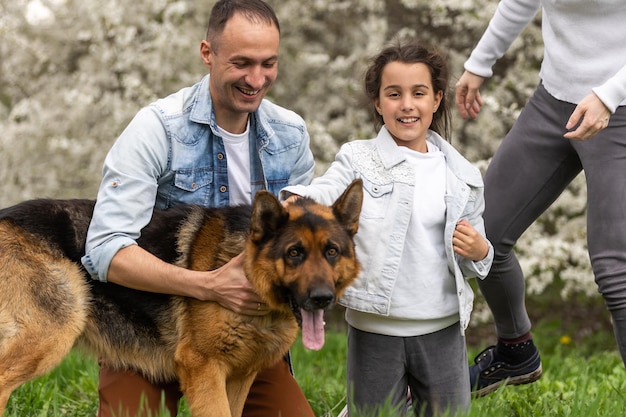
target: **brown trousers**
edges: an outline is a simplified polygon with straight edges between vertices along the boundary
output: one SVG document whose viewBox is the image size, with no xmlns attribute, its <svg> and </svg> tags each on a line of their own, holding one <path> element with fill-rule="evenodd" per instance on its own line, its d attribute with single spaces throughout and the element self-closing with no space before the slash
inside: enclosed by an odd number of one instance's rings
<svg viewBox="0 0 626 417">
<path fill-rule="evenodd" d="M 183 396 L 177 383 L 158 385 L 153 384 L 137 373 L 130 371 L 115 371 L 101 365 L 99 379 L 99 402 L 98 417 L 145 417 L 149 415 L 154 416 L 161 408 L 163 397 L 165 408 L 169 410 L 171 417 L 177 416 L 178 401 Z M 290 367 L 286 360 L 281 360 L 278 364 L 259 373 L 252 386 L 244 407 L 243 417 L 316 417 L 304 395 L 290 371 Z"/>
</svg>

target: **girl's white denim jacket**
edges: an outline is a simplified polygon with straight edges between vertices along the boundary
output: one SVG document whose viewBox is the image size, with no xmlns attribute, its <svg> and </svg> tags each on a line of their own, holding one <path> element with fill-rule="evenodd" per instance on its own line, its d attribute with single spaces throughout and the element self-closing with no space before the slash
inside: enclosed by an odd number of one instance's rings
<svg viewBox="0 0 626 417">
<path fill-rule="evenodd" d="M 365 191 L 358 232 L 355 239 L 358 258 L 362 266 L 362 271 L 355 284 L 348 288 L 340 302 L 345 307 L 364 312 L 389 316 L 391 297 L 397 276 L 414 200 L 414 192 L 420 192 L 412 165 L 406 161 L 404 154 L 398 151 L 397 145 L 384 126 L 375 139 L 348 142 L 342 146 L 334 161 L 324 175 L 313 180 L 310 186 L 297 185 L 284 188 L 280 196 L 285 199 L 292 194 L 310 197 L 323 204 L 331 205 L 355 178 L 362 178 Z M 444 239 L 449 269 L 454 272 L 458 297 L 461 329 L 465 330 L 468 325 L 473 304 L 474 294 L 466 278 L 485 278 L 492 264 L 494 251 L 490 242 L 487 258 L 475 262 L 453 253 L 452 239 L 456 223 L 465 218 L 481 235 L 485 236 L 484 225 L 482 216 L 484 208 L 483 180 L 479 170 L 435 132 L 429 131 L 427 140 L 435 144 L 445 155 L 447 167 L 446 192 L 446 218 Z"/>
</svg>

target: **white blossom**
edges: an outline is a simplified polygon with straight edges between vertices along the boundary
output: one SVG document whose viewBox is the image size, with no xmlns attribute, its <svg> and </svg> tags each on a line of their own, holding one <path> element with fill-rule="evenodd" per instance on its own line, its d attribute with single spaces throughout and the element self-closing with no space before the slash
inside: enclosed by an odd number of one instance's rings
<svg viewBox="0 0 626 417">
<path fill-rule="evenodd" d="M 154 100 L 198 81 L 207 71 L 199 57 L 199 42 L 204 39 L 209 11 L 215 1 L 192 0 L 6 0 L 0 7 L 0 179 L 1 183 L 0 208 L 31 197 L 94 198 L 99 184 L 102 161 L 110 146 L 139 108 Z M 363 75 L 371 57 L 392 40 L 416 37 L 447 52 L 452 72 L 449 92 L 453 121 L 452 144 L 484 173 L 493 154 L 539 82 L 538 71 L 543 51 L 539 24 L 531 24 L 514 43 L 481 90 L 485 104 L 477 121 L 463 121 L 453 107 L 453 84 L 463 71 L 463 63 L 485 28 L 499 2 L 479 0 L 398 1 L 376 0 L 270 0 L 281 21 L 281 46 L 278 78 L 269 95 L 270 99 L 301 114 L 307 122 L 319 175 L 328 165 L 343 142 L 360 138 L 371 138 L 376 134 L 369 108 L 363 104 Z M 525 274 L 528 294 L 540 293 L 557 284 L 564 298 L 580 294 L 598 297 L 586 247 L 586 190 L 582 173 L 517 242 L 515 250 Z M 479 300 L 473 317 L 488 317 L 488 308 Z"/>
</svg>

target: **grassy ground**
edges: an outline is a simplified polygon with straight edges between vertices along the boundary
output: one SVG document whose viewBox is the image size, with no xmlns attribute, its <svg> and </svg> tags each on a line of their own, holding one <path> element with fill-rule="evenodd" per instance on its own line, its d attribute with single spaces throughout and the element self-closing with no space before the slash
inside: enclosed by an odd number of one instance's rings
<svg viewBox="0 0 626 417">
<path fill-rule="evenodd" d="M 503 388 L 491 395 L 473 400 L 469 417 L 490 417 L 547 416 L 554 417 L 623 416 L 626 408 L 626 371 L 616 351 L 612 333 L 602 306 L 585 306 L 586 316 L 580 313 L 578 320 L 565 319 L 554 312 L 568 309 L 552 305 L 552 313 L 535 319 L 534 338 L 542 353 L 544 375 L 538 382 L 529 385 Z M 74 351 L 54 372 L 22 387 L 11 397 L 5 417 L 94 416 L 96 405 L 97 367 L 94 360 Z M 306 351 L 298 340 L 292 350 L 296 377 L 318 416 L 336 416 L 345 404 L 345 334 L 339 319 L 327 334 L 326 346 L 319 352 Z M 469 354 L 471 358 L 492 340 L 491 325 L 468 330 Z M 182 404 L 181 417 L 191 416 Z M 571 310 L 569 316 L 576 314 Z"/>
<path fill-rule="evenodd" d="M 494 394 L 473 400 L 469 417 L 497 417 L 548 416 L 553 417 L 578 416 L 582 417 L 597 416 L 615 417 L 624 415 L 626 408 L 626 371 L 618 354 L 614 349 L 595 351 L 590 346 L 605 345 L 607 335 L 603 334 L 590 336 L 589 346 L 575 345 L 565 337 L 552 346 L 551 337 L 538 330 L 535 339 L 540 346 L 546 345 L 546 349 L 542 349 L 544 373 L 540 381 L 528 385 L 502 388 Z M 320 353 L 304 352 L 296 346 L 293 353 L 296 360 L 296 375 L 318 415 L 335 416 L 345 403 L 344 390 L 345 372 L 343 368 L 329 367 L 328 363 L 342 362 L 340 350 L 335 347 L 344 343 L 336 339 L 344 336 L 333 335 L 328 344 L 331 348 Z M 470 348 L 470 356 L 478 353 L 478 348 Z M 326 380 L 321 376 L 327 374 Z"/>
</svg>

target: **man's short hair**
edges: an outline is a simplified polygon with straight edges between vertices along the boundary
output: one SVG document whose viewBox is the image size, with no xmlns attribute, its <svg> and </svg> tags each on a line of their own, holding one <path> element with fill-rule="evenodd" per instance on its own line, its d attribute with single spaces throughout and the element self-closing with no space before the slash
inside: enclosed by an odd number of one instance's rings
<svg viewBox="0 0 626 417">
<path fill-rule="evenodd" d="M 206 40 L 212 43 L 214 50 L 216 47 L 215 43 L 217 37 L 222 33 L 228 21 L 232 18 L 235 13 L 240 13 L 252 22 L 264 22 L 270 25 L 274 25 L 280 33 L 280 27 L 278 19 L 274 11 L 271 6 L 262 0 L 220 0 L 214 6 L 211 12 L 206 36 Z"/>
</svg>

